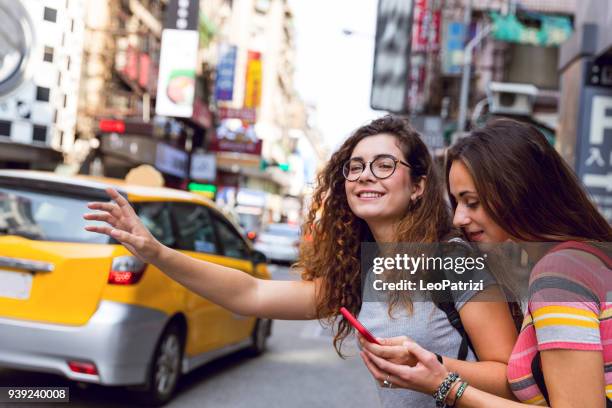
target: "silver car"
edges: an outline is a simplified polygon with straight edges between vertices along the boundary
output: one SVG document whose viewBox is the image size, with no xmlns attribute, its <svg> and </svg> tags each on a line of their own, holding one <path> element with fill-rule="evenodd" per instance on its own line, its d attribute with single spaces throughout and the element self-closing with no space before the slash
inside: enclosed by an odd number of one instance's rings
<svg viewBox="0 0 612 408">
<path fill-rule="evenodd" d="M 259 235 L 255 241 L 255 249 L 264 253 L 271 262 L 284 263 L 292 263 L 296 261 L 298 256 L 300 239 L 300 230 L 298 226 L 284 223 L 275 223 L 267 226 Z"/>
</svg>

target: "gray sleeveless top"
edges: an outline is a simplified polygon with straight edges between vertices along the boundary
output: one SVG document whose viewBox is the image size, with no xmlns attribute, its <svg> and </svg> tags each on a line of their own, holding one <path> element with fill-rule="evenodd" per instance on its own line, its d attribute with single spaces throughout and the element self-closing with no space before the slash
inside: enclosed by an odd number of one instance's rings
<svg viewBox="0 0 612 408">
<path fill-rule="evenodd" d="M 400 336 L 407 336 L 429 351 L 454 358 L 456 357 L 461 343 L 461 337 L 457 331 L 450 323 L 445 313 L 432 302 L 417 301 L 413 303 L 413 313 L 409 315 L 406 308 L 400 306 L 395 308 L 392 313 L 393 319 L 389 318 L 387 302 L 383 302 L 363 301 L 358 318 L 375 336 L 384 338 Z M 430 407 L 435 408 L 435 402 L 433 396 L 405 389 L 389 389 L 379 387 L 377 382 L 373 380 L 378 389 L 381 406 L 385 408 L 403 408 L 408 407 L 423 408 Z M 464 291 L 454 295 L 455 306 L 458 311 L 478 292 L 474 291 Z M 373 290 L 371 283 L 375 276 L 373 272 L 369 270 L 364 287 L 363 299 L 375 299 L 376 297 L 366 291 Z M 496 282 L 488 273 L 484 272 L 475 278 L 484 279 L 484 288 Z M 470 349 L 467 360 L 472 361 L 476 360 L 474 355 Z"/>
</svg>

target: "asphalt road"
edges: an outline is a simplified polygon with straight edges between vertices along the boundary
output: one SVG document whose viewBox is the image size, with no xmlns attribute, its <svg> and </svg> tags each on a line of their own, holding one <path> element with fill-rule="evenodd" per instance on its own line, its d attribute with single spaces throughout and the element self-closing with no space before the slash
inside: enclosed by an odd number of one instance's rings
<svg viewBox="0 0 612 408">
<path fill-rule="evenodd" d="M 379 406 L 374 382 L 357 355 L 353 340 L 349 340 L 347 351 L 354 356 L 343 361 L 335 352 L 331 343 L 330 331 L 324 328 L 316 321 L 275 321 L 267 352 L 260 357 L 250 358 L 243 352 L 220 358 L 184 376 L 175 397 L 166 407 L 174 408 L 185 407 L 213 408 L 328 407 L 375 407 Z M 70 404 L 54 405 L 65 407 L 134 407 L 133 393 L 119 387 L 81 386 L 57 376 L 0 369 L 0 386 L 70 386 L 71 400 Z M 274 279 L 292 278 L 285 267 L 272 267 Z M 26 404 L 12 404 L 18 408 L 24 408 Z M 51 406 L 51 404 L 35 404 L 34 406 Z"/>
</svg>

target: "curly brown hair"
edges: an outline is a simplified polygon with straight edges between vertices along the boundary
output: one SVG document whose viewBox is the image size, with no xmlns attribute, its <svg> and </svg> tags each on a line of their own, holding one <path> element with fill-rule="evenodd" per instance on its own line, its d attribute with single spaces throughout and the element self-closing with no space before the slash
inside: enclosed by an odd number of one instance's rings
<svg viewBox="0 0 612 408">
<path fill-rule="evenodd" d="M 389 134 L 395 136 L 404 155 L 403 159 L 410 165 L 413 183 L 425 178 L 425 187 L 421 198 L 410 204 L 405 214 L 395 227 L 395 242 L 431 243 L 440 241 L 453 230 L 450 213 L 433 159 L 417 131 L 405 120 L 395 116 L 389 115 L 372 121 L 356 130 L 333 155 L 325 167 L 318 175 L 310 209 L 303 225 L 304 234 L 312 238 L 302 242 L 299 259 L 296 266 L 302 268 L 302 280 L 318 281 L 316 297 L 317 318 L 333 326 L 339 316 L 339 309 L 343 306 L 357 316 L 362 302 L 360 261 L 361 243 L 374 241 L 373 236 L 366 222 L 355 215 L 349 207 L 345 191 L 345 179 L 342 172 L 343 165 L 350 157 L 356 145 L 366 137 L 382 134 Z M 334 331 L 333 345 L 340 357 L 342 343 L 353 330 L 351 325 L 344 319 L 340 319 Z"/>
</svg>

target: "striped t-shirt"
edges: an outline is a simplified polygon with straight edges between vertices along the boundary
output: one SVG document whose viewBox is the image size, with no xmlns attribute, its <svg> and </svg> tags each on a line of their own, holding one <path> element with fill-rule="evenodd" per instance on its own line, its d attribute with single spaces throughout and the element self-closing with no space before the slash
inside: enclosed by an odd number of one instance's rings
<svg viewBox="0 0 612 408">
<path fill-rule="evenodd" d="M 537 351 L 558 349 L 603 351 L 606 391 L 606 396 L 612 400 L 612 270 L 607 267 L 596 257 L 581 250 L 563 249 L 544 256 L 535 266 L 530 277 L 529 307 L 521 330 L 508 364 L 508 377 L 512 391 L 519 400 L 525 403 L 537 405 L 546 405 L 545 398 L 534 380 L 531 365 Z"/>
</svg>

